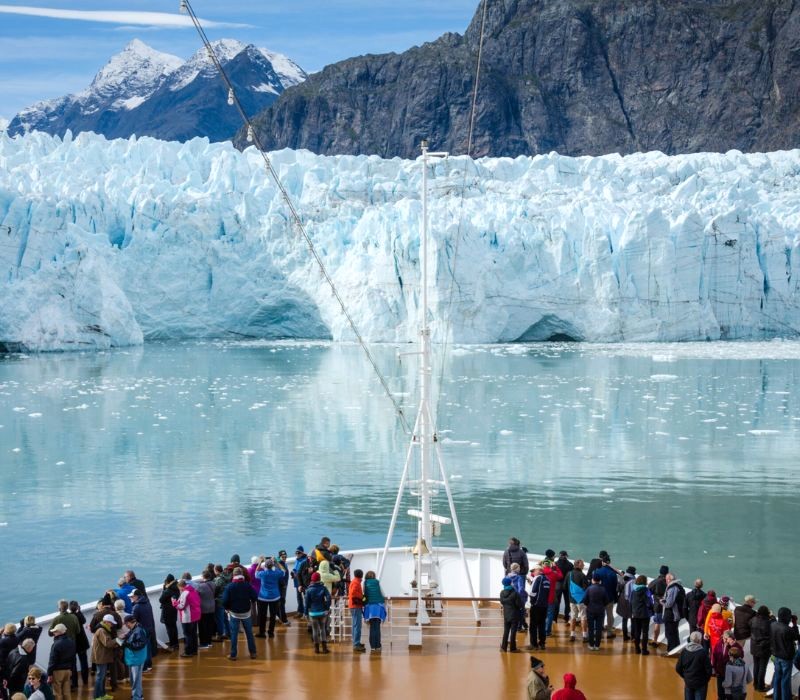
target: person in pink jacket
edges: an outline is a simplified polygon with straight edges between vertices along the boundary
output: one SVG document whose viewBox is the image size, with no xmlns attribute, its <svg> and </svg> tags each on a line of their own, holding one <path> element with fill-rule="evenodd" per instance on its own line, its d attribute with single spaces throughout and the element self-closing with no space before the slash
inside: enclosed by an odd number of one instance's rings
<svg viewBox="0 0 800 700">
<path fill-rule="evenodd" d="M 173 606 L 178 610 L 184 636 L 184 651 L 180 656 L 185 657 L 197 656 L 198 648 L 198 623 L 201 617 L 201 601 L 198 592 L 183 579 L 179 579 L 178 584 L 180 594 L 178 598 L 172 600 Z"/>
</svg>

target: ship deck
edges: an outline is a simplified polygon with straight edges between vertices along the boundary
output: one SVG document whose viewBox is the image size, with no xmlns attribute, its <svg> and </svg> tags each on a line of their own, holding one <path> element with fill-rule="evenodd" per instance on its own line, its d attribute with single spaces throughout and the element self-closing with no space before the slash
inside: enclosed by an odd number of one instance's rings
<svg viewBox="0 0 800 700">
<path fill-rule="evenodd" d="M 217 643 L 194 658 L 180 658 L 177 653 L 158 655 L 152 672 L 144 676 L 144 696 L 150 698 L 243 698 L 267 696 L 279 698 L 386 698 L 433 697 L 474 698 L 524 698 L 530 653 L 500 653 L 499 640 L 494 628 L 456 639 L 426 639 L 421 650 L 410 650 L 404 638 L 384 639 L 381 654 L 354 654 L 349 642 L 331 644 L 330 655 L 316 655 L 305 627 L 294 621 L 291 627 L 278 627 L 274 639 L 257 639 L 258 659 L 250 660 L 242 636 L 238 661 L 227 660 L 229 642 Z M 682 684 L 674 669 L 676 659 L 634 655 L 632 644 L 623 642 L 621 636 L 605 642 L 600 652 L 589 652 L 581 642 L 570 643 L 561 623 L 546 651 L 533 653 L 544 661 L 553 686 L 560 689 L 564 672 L 576 673 L 579 688 L 592 700 L 611 698 L 617 700 L 682 697 Z M 118 698 L 128 696 L 125 686 L 115 694 Z M 523 647 L 527 640 L 521 633 L 517 638 Z"/>
</svg>

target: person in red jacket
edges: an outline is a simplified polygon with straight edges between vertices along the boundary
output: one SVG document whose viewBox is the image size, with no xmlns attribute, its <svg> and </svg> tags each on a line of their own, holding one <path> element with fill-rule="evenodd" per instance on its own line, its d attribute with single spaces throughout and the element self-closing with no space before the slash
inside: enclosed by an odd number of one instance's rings
<svg viewBox="0 0 800 700">
<path fill-rule="evenodd" d="M 361 642 L 361 633 L 363 617 L 364 595 L 362 586 L 363 572 L 361 569 L 356 569 L 353 573 L 353 578 L 349 585 L 348 594 L 348 608 L 350 609 L 352 621 L 352 633 L 353 651 L 359 653 L 364 653 L 367 649 Z"/>
<path fill-rule="evenodd" d="M 563 574 L 557 566 L 553 565 L 551 561 L 546 560 L 542 563 L 544 576 L 549 580 L 550 584 L 545 632 L 547 637 L 551 636 L 552 632 L 552 625 L 557 615 L 556 588 L 556 583 L 563 580 Z"/>
<path fill-rule="evenodd" d="M 564 680 L 564 688 L 557 691 L 553 694 L 551 700 L 586 700 L 584 693 L 576 689 L 577 680 L 575 675 L 571 673 L 566 673 L 563 678 Z"/>
</svg>

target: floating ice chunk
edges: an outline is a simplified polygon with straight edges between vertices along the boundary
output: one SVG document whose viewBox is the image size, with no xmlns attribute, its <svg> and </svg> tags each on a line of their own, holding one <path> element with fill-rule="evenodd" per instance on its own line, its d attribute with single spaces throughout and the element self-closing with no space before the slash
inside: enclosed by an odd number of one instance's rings
<svg viewBox="0 0 800 700">
<path fill-rule="evenodd" d="M 42 417 L 42 413 L 38 412 L 35 412 L 28 414 L 28 417 L 34 418 L 38 418 Z"/>
<path fill-rule="evenodd" d="M 664 382 L 673 381 L 679 378 L 678 376 L 673 374 L 654 374 L 650 376 L 650 380 L 657 382 Z"/>
<path fill-rule="evenodd" d="M 62 466 L 66 463 L 63 461 L 58 461 L 54 464 L 56 464 L 56 466 Z"/>
<path fill-rule="evenodd" d="M 19 453 L 21 450 L 22 449 L 18 447 L 16 448 L 12 448 L 12 450 L 11 451 L 15 453 Z"/>
<path fill-rule="evenodd" d="M 607 494 L 614 493 L 616 489 L 609 487 L 602 489 L 602 492 Z"/>
<path fill-rule="evenodd" d="M 242 452 L 243 455 L 250 455 L 255 454 L 255 450 L 249 449 L 243 449 Z"/>
<path fill-rule="evenodd" d="M 500 435 L 505 436 L 512 435 L 513 433 L 513 431 L 512 430 L 504 429 L 502 430 L 500 430 L 499 433 Z"/>
<path fill-rule="evenodd" d="M 71 507 L 71 503 L 63 503 L 62 506 L 62 508 L 69 508 Z"/>
<path fill-rule="evenodd" d="M 762 436 L 763 435 L 769 435 L 780 434 L 780 430 L 766 429 L 752 429 L 747 431 L 749 434 Z"/>
</svg>

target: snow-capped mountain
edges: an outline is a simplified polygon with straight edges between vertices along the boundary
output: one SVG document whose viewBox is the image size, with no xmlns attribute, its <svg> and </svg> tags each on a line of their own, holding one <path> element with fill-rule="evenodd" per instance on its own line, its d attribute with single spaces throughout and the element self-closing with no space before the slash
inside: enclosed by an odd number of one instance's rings
<svg viewBox="0 0 800 700">
<path fill-rule="evenodd" d="M 573 158 L 553 155 L 471 161 L 457 156 L 437 165 L 430 204 L 430 298 L 433 338 L 471 343 L 571 339 L 591 341 L 676 341 L 718 339 L 762 339 L 800 336 L 800 150 L 762 154 L 703 154 L 669 157 L 659 153 Z M 351 339 L 342 313 L 290 223 L 280 193 L 263 171 L 263 162 L 253 147 L 239 153 L 231 143 L 170 143 L 149 139 L 109 141 L 89 133 L 63 139 L 33 133 L 23 138 L 0 138 L 0 233 L 0 347 L 48 350 L 118 346 L 154 339 L 223 336 Z M 403 343 L 415 339 L 419 310 L 420 165 L 414 161 L 362 156 L 325 157 L 286 149 L 272 154 L 272 160 L 365 339 Z"/>
<path fill-rule="evenodd" d="M 15 135 L 32 131 L 41 131 L 62 136 L 68 129 L 73 132 L 92 131 L 110 138 L 147 135 L 166 140 L 184 140 L 203 135 L 214 141 L 229 139 L 242 124 L 237 110 L 227 105 L 227 92 L 204 47 L 187 60 L 155 50 L 139 40 L 134 40 L 104 66 L 87 89 L 79 93 L 38 103 L 20 112 L 8 126 L 8 134 Z M 271 104 L 284 89 L 305 80 L 306 73 L 286 56 L 233 40 L 219 40 L 211 44 L 234 85 L 246 112 L 254 114 Z"/>
<path fill-rule="evenodd" d="M 9 125 L 9 120 L 3 117 L 0 117 L 0 133 L 2 133 L 6 131 Z"/>
</svg>

